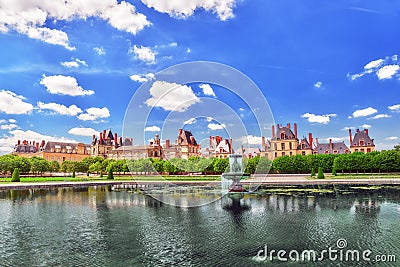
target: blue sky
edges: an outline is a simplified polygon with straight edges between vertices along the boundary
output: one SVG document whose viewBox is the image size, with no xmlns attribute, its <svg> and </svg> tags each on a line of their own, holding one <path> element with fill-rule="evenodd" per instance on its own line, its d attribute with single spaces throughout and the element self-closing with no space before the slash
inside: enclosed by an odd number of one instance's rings
<svg viewBox="0 0 400 267">
<path fill-rule="evenodd" d="M 244 73 L 258 86 L 268 103 L 276 123 L 284 124 L 297 122 L 300 136 L 311 132 L 323 142 L 330 138 L 348 143 L 348 129 L 367 128 L 379 149 L 390 149 L 400 141 L 400 66 L 399 47 L 400 1 L 375 1 L 275 1 L 227 0 L 215 1 L 197 0 L 185 1 L 175 0 L 167 1 L 153 0 L 131 1 L 95 0 L 0 1 L 0 154 L 8 153 L 18 139 L 39 140 L 68 140 L 89 143 L 93 133 L 107 128 L 122 133 L 125 113 L 134 94 L 140 90 L 145 90 L 149 97 L 136 105 L 149 106 L 150 89 L 153 84 L 161 85 L 156 73 L 177 64 L 193 61 L 210 61 L 225 64 Z M 207 101 L 221 102 L 221 106 L 228 103 L 231 113 L 241 118 L 246 130 L 235 136 L 238 145 L 241 133 L 249 137 L 248 142 L 258 144 L 260 135 L 270 136 L 270 130 L 264 125 L 260 131 L 251 127 L 254 106 L 246 106 L 241 100 L 217 85 L 201 82 L 179 87 L 185 97 L 174 98 L 174 93 L 165 98 L 155 107 L 151 117 L 139 130 L 149 126 L 144 134 L 146 140 L 158 132 L 166 139 L 176 139 L 175 124 L 165 124 L 165 118 L 175 118 L 186 129 L 192 130 L 198 140 L 217 134 L 227 136 L 230 122 L 218 117 L 221 107 L 212 104 L 206 108 L 210 115 L 193 120 L 199 114 L 194 111 Z M 250 98 L 255 91 L 249 90 L 245 95 Z M 150 85 L 145 89 L 140 87 L 145 81 Z M 188 106 L 178 104 L 189 99 Z M 144 143 L 134 135 L 135 143 Z M 158 93 L 165 87 L 157 87 Z"/>
</svg>

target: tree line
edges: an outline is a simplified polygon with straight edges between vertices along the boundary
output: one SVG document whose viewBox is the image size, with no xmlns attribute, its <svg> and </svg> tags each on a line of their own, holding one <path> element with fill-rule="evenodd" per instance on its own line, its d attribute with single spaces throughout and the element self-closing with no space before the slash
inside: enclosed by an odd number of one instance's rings
<svg viewBox="0 0 400 267">
<path fill-rule="evenodd" d="M 155 173 L 175 175 L 191 173 L 199 173 L 211 175 L 216 175 L 229 171 L 229 159 L 191 157 L 187 160 L 174 158 L 169 160 L 151 159 L 123 160 L 105 159 L 101 157 L 88 157 L 79 162 L 71 161 L 64 161 L 61 165 L 56 161 L 48 161 L 42 158 L 36 157 L 26 158 L 11 154 L 0 156 L 0 172 L 4 175 L 11 174 L 17 167 L 22 174 L 27 174 L 42 175 L 49 172 L 75 172 L 101 174 L 110 170 L 115 173 L 119 173 L 148 174 Z M 351 173 L 368 172 L 400 172 L 400 149 L 396 149 L 378 152 L 373 152 L 364 154 L 359 152 L 348 154 L 338 154 L 334 155 L 330 154 L 285 156 L 279 157 L 272 161 L 264 157 L 243 158 L 244 171 L 251 174 L 258 173 L 310 173 L 312 169 L 317 170 L 320 168 L 325 172 Z"/>
</svg>

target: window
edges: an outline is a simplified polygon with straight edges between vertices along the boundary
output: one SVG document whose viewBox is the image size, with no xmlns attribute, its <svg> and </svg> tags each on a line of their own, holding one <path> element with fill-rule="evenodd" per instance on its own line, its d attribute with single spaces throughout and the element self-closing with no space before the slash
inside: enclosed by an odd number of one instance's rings
<svg viewBox="0 0 400 267">
<path fill-rule="evenodd" d="M 285 156 L 285 152 L 282 152 L 282 156 Z"/>
<path fill-rule="evenodd" d="M 302 155 L 306 155 L 305 151 L 302 151 Z"/>
<path fill-rule="evenodd" d="M 371 148 L 367 148 L 367 153 L 371 152 Z"/>
<path fill-rule="evenodd" d="M 356 149 L 355 148 L 355 152 L 358 152 L 360 150 Z"/>
<path fill-rule="evenodd" d="M 363 139 L 360 139 L 359 144 L 360 146 L 364 146 L 364 144 L 365 144 Z"/>
<path fill-rule="evenodd" d="M 285 134 L 283 132 L 280 134 L 281 138 L 281 139 L 285 139 Z"/>
<path fill-rule="evenodd" d="M 292 150 L 292 143 L 290 141 L 289 145 L 289 149 Z"/>
<path fill-rule="evenodd" d="M 338 151 L 336 150 L 333 151 L 334 154 L 338 154 Z"/>
<path fill-rule="evenodd" d="M 290 156 L 292 156 L 292 151 L 290 151 Z"/>
<path fill-rule="evenodd" d="M 277 150 L 277 145 L 278 144 L 274 143 L 274 150 Z"/>
<path fill-rule="evenodd" d="M 281 143 L 281 149 L 284 150 L 285 150 L 285 143 Z"/>
<path fill-rule="evenodd" d="M 329 151 L 327 150 L 325 150 L 325 154 L 329 154 Z"/>
<path fill-rule="evenodd" d="M 364 153 L 365 152 L 364 149 L 359 150 Z"/>
<path fill-rule="evenodd" d="M 278 156 L 277 152 L 275 152 L 275 158 L 279 157 Z"/>
</svg>

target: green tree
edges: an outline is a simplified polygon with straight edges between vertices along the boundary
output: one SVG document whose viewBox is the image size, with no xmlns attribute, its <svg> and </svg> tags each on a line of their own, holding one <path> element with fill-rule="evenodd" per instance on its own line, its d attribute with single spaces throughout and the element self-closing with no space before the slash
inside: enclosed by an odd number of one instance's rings
<svg viewBox="0 0 400 267">
<path fill-rule="evenodd" d="M 314 177 L 315 175 L 315 168 L 312 168 L 311 171 L 311 175 L 309 176 Z"/>
<path fill-rule="evenodd" d="M 31 170 L 33 173 L 42 174 L 50 169 L 50 165 L 48 161 L 42 158 L 41 158 L 34 156 L 29 159 L 31 164 Z"/>
<path fill-rule="evenodd" d="M 15 168 L 13 172 L 11 182 L 20 182 L 20 175 L 19 168 Z"/>
<path fill-rule="evenodd" d="M 112 166 L 111 165 L 108 169 L 108 172 L 107 179 L 114 179 Z"/>
<path fill-rule="evenodd" d="M 74 178 L 76 177 L 75 170 L 73 170 L 72 173 L 71 177 Z"/>
<path fill-rule="evenodd" d="M 214 170 L 214 172 L 219 173 L 221 173 L 226 172 L 229 166 L 229 159 L 227 158 L 223 159 L 217 158 L 215 158 L 213 162 Z"/>
<path fill-rule="evenodd" d="M 318 173 L 317 178 L 320 179 L 324 179 L 325 178 L 323 170 L 323 168 L 321 167 L 318 168 Z"/>
<path fill-rule="evenodd" d="M 334 166 L 332 170 L 332 175 L 335 176 L 337 176 L 336 168 Z"/>
<path fill-rule="evenodd" d="M 58 161 L 54 160 L 50 162 L 49 165 L 49 171 L 52 172 L 58 172 L 60 169 L 60 165 Z"/>
</svg>

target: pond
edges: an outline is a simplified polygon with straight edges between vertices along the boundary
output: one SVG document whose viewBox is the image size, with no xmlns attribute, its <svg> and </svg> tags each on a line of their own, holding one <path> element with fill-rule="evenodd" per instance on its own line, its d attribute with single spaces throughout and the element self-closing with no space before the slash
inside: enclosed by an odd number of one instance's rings
<svg viewBox="0 0 400 267">
<path fill-rule="evenodd" d="M 0 266 L 300 266 L 398 266 L 400 259 L 400 191 L 396 189 L 380 190 L 358 190 L 344 194 L 283 194 L 276 191 L 261 190 L 257 193 L 246 194 L 235 202 L 226 196 L 209 204 L 190 208 L 167 205 L 153 198 L 137 192 L 115 191 L 109 186 L 94 187 L 38 189 L 0 191 Z M 180 203 L 194 197 L 176 193 L 173 197 Z M 315 251 L 316 256 L 304 254 L 305 249 Z"/>
</svg>

